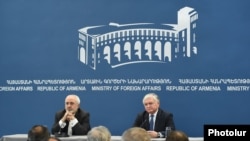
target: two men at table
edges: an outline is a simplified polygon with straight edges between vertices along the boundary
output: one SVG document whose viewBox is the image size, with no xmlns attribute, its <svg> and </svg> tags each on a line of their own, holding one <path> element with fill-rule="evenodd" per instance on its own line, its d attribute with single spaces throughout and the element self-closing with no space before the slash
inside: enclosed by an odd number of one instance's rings
<svg viewBox="0 0 250 141">
<path fill-rule="evenodd" d="M 76 95 L 68 95 L 65 99 L 65 109 L 56 113 L 55 117 L 55 121 L 52 128 L 52 134 L 59 133 L 65 133 L 70 136 L 71 135 L 86 135 L 89 131 L 91 129 L 90 124 L 89 113 L 85 111 L 80 108 L 80 98 Z M 158 96 L 154 93 L 150 93 L 145 95 L 142 101 L 143 104 L 145 109 L 142 113 L 138 114 L 133 125 L 135 127 L 139 127 L 143 128 L 148 131 L 148 134 L 153 138 L 165 137 L 165 131 L 166 127 L 171 127 L 172 130 L 175 130 L 175 126 L 173 118 L 173 114 L 165 111 L 160 108 L 160 101 Z"/>
</svg>

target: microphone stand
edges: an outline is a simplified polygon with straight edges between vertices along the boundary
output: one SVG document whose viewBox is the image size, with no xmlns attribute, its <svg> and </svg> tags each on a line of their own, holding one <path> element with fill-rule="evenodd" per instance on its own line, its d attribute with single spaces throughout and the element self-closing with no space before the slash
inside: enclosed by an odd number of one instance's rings
<svg viewBox="0 0 250 141">
<path fill-rule="evenodd" d="M 56 133 L 54 134 L 56 138 L 57 137 L 69 137 L 65 132 L 61 132 L 62 128 L 60 128 L 60 130 Z"/>
</svg>

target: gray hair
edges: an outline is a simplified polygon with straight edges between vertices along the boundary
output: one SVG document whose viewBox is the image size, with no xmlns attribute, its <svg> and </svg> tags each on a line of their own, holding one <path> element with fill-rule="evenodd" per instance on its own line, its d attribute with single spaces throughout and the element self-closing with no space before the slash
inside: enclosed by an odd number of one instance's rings
<svg viewBox="0 0 250 141">
<path fill-rule="evenodd" d="M 145 100 L 146 99 L 150 97 L 152 98 L 156 101 L 158 102 L 156 103 L 160 103 L 160 101 L 158 95 L 154 93 L 149 93 L 145 95 L 142 101 L 143 105 Z"/>
<path fill-rule="evenodd" d="M 80 105 L 80 99 L 78 95 L 74 94 L 72 94 L 68 95 L 65 99 L 67 99 L 67 97 L 74 97 L 75 98 L 77 103 Z"/>
<path fill-rule="evenodd" d="M 149 135 L 146 130 L 140 127 L 133 127 L 131 128 L 130 128 L 124 131 L 124 133 L 122 135 L 122 141 L 151 141 L 151 137 Z"/>
<path fill-rule="evenodd" d="M 97 126 L 95 127 L 94 127 L 88 132 L 87 137 L 87 141 L 111 141 L 111 134 L 109 130 L 104 126 Z"/>
</svg>

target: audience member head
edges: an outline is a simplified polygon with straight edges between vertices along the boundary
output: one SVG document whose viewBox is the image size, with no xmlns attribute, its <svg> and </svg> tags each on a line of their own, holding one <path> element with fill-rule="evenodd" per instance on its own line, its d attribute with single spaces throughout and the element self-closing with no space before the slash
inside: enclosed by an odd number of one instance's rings
<svg viewBox="0 0 250 141">
<path fill-rule="evenodd" d="M 80 106 L 80 99 L 77 95 L 73 94 L 68 95 L 65 99 L 65 110 L 67 111 L 71 111 L 72 113 L 76 113 L 78 109 Z"/>
<path fill-rule="evenodd" d="M 35 125 L 29 130 L 28 135 L 28 140 L 26 141 L 45 141 L 50 137 L 50 133 L 47 127 L 40 125 Z"/>
<path fill-rule="evenodd" d="M 151 138 L 145 129 L 138 127 L 133 127 L 131 128 L 130 128 L 124 131 L 122 135 L 122 141 L 151 141 Z"/>
<path fill-rule="evenodd" d="M 166 138 L 166 141 L 189 141 L 189 139 L 187 135 L 182 131 L 178 130 L 174 130 L 173 132 L 172 130 Z"/>
<path fill-rule="evenodd" d="M 87 137 L 87 141 L 111 141 L 111 134 L 109 130 L 104 126 L 97 126 L 95 127 L 94 127 L 88 132 Z"/>
<path fill-rule="evenodd" d="M 47 141 L 61 141 L 59 138 L 55 137 L 49 137 Z"/>
</svg>

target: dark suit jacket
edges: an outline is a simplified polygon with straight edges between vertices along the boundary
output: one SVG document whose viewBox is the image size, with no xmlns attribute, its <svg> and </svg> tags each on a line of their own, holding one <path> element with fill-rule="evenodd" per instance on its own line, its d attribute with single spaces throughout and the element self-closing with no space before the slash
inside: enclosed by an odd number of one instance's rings
<svg viewBox="0 0 250 141">
<path fill-rule="evenodd" d="M 171 130 L 175 130 L 175 126 L 173 118 L 173 114 L 169 112 L 163 111 L 163 110 L 159 108 L 156 116 L 155 125 L 154 131 L 159 132 L 161 132 L 165 137 L 165 130 L 167 126 L 169 126 L 173 129 Z M 142 111 L 144 112 L 138 114 L 135 121 L 133 126 L 136 127 L 141 127 L 148 131 L 150 127 L 149 122 L 149 115 L 146 111 Z"/>
<path fill-rule="evenodd" d="M 72 129 L 72 135 L 86 135 L 90 129 L 90 118 L 89 120 L 90 114 L 88 112 L 84 111 L 79 108 L 75 115 L 76 119 L 77 117 L 78 122 Z M 58 133 L 60 131 L 62 133 L 67 134 L 68 130 L 68 127 L 69 123 L 70 122 L 66 121 L 66 126 L 63 128 L 60 127 L 59 122 L 64 115 L 66 111 L 67 110 L 63 110 L 61 111 L 60 111 L 55 114 L 55 118 L 54 123 L 52 129 L 52 134 Z"/>
</svg>

